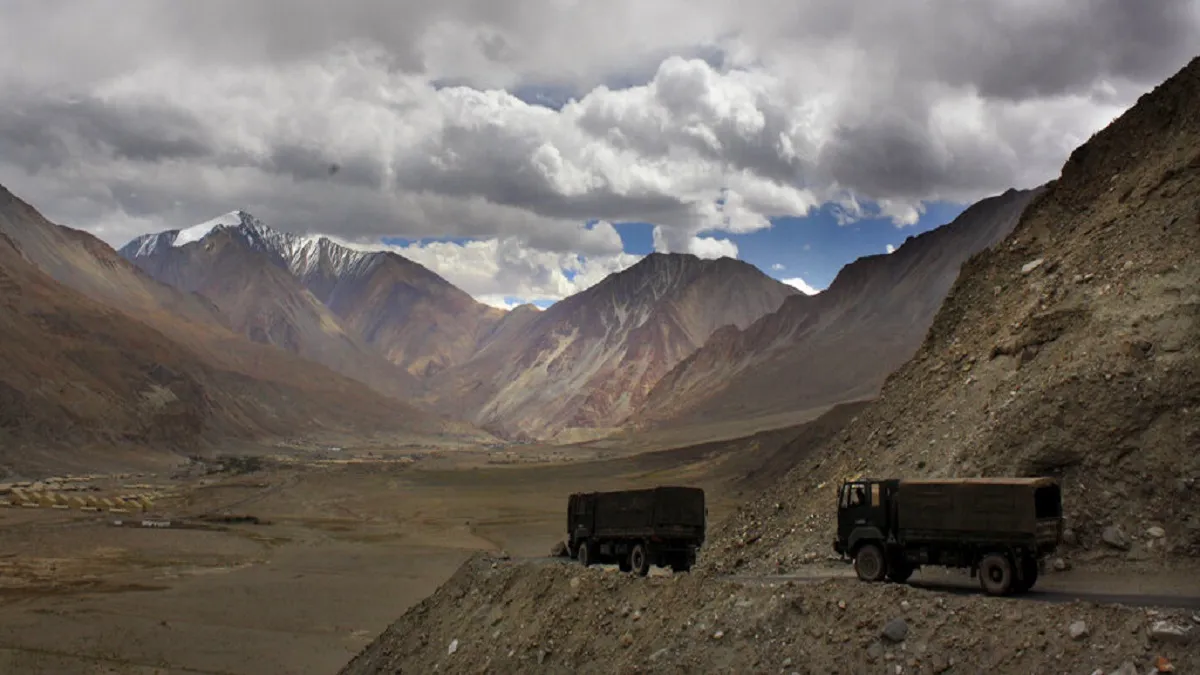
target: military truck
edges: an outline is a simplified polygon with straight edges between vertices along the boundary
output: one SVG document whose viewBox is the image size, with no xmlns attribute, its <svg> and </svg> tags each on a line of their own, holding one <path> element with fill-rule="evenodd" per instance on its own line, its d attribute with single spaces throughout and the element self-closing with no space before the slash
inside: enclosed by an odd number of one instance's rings
<svg viewBox="0 0 1200 675">
<path fill-rule="evenodd" d="M 833 546 L 836 554 L 852 559 L 858 578 L 875 583 L 886 578 L 904 584 L 917 568 L 928 565 L 967 568 L 989 595 L 1002 595 L 1027 592 L 1034 585 L 1046 557 L 1058 547 L 1063 529 L 1061 490 L 1057 479 L 1043 478 L 978 478 L 935 480 L 854 480 L 844 482 L 839 491 L 837 534 Z"/>
<path fill-rule="evenodd" d="M 707 510 L 704 491 L 698 487 L 660 486 L 648 489 L 606 492 L 577 493 L 570 495 L 568 502 L 568 550 L 582 565 L 617 562 L 621 570 L 643 576 L 647 574 L 651 565 L 668 567 L 677 572 L 691 570 L 705 538 Z"/>
</svg>

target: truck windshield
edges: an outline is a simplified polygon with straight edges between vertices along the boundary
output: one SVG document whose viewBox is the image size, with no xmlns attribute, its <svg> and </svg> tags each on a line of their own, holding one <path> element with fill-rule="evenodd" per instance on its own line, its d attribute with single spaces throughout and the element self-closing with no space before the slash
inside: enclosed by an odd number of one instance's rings
<svg viewBox="0 0 1200 675">
<path fill-rule="evenodd" d="M 850 508 L 868 504 L 866 487 L 861 484 L 848 484 L 843 486 L 842 492 L 841 503 L 841 508 Z"/>
</svg>

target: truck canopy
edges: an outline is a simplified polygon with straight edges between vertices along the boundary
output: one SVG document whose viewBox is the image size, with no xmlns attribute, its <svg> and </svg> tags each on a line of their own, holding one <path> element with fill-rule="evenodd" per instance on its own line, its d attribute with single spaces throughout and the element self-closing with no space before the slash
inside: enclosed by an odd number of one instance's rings
<svg viewBox="0 0 1200 675">
<path fill-rule="evenodd" d="M 1013 532 L 1032 533 L 1038 530 L 1038 520 L 1061 518 L 1061 494 L 1058 482 L 1051 478 L 980 478 L 933 480 L 903 480 L 899 482 L 896 498 L 899 527 L 908 530 L 928 530 L 974 532 Z"/>
<path fill-rule="evenodd" d="M 684 528 L 688 532 L 704 530 L 706 516 L 704 491 L 699 488 L 668 486 L 661 486 L 656 488 L 610 492 L 578 493 L 571 495 L 569 505 L 569 530 L 574 531 L 575 523 L 583 523 L 593 535 L 647 533 L 674 531 Z"/>
</svg>

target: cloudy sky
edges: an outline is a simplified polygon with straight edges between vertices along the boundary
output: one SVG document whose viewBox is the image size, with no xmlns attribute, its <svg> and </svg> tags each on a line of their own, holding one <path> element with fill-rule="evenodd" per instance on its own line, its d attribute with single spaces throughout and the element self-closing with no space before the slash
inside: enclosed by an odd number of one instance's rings
<svg viewBox="0 0 1200 675">
<path fill-rule="evenodd" d="M 560 298 L 655 250 L 738 256 L 779 278 L 822 289 L 851 258 L 885 251 L 913 234 L 948 221 L 967 203 L 1012 187 L 1032 187 L 1056 176 L 1068 153 L 1200 51 L 1200 0 L 907 0 L 779 2 L 775 0 L 281 0 L 178 2 L 152 0 L 3 0 L 0 17 L 0 182 L 59 222 L 88 229 L 117 247 L 140 233 L 183 227 L 240 207 L 283 230 L 326 234 L 362 244 L 395 246 L 486 301 Z"/>
</svg>

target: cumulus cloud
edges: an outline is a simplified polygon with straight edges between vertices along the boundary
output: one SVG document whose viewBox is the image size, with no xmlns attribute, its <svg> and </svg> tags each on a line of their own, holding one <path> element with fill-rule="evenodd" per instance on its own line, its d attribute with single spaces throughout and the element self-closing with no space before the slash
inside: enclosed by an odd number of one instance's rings
<svg viewBox="0 0 1200 675">
<path fill-rule="evenodd" d="M 793 277 L 779 280 L 783 283 L 791 286 L 799 290 L 806 295 L 814 295 L 820 292 L 820 289 L 815 288 L 809 284 L 803 279 L 799 277 Z"/>
<path fill-rule="evenodd" d="M 759 231 L 779 216 L 801 216 L 830 203 L 840 223 L 880 216 L 902 226 L 916 222 L 928 200 L 966 201 L 1052 179 L 1070 151 L 1193 55 L 1200 19 L 1200 0 L 964 3 L 953 0 L 880 0 L 864 11 L 835 0 L 785 7 L 766 0 L 620 0 L 593 4 L 559 0 L 445 0 L 284 1 L 176 3 L 126 0 L 117 16 L 104 0 L 11 0 L 0 7 L 0 180 L 56 220 L 91 230 L 117 246 L 143 232 L 190 224 L 241 207 L 283 228 L 369 242 L 385 236 L 471 238 L 495 254 L 497 280 L 522 267 L 506 250 L 547 261 L 578 254 L 602 268 L 623 258 L 614 222 L 651 222 L 657 250 L 737 256 L 731 235 Z M 535 281 L 479 287 L 481 294 L 557 293 L 562 285 L 551 273 Z M 412 255 L 478 256 L 478 249 L 421 248 Z M 526 101 L 517 93 L 554 91 L 552 106 Z"/>
<path fill-rule="evenodd" d="M 586 289 L 610 274 L 623 270 L 640 260 L 641 256 L 623 253 L 587 256 L 571 253 L 558 253 L 531 248 L 514 238 L 505 238 L 459 242 L 434 241 L 409 243 L 401 245 L 337 241 L 342 244 L 361 250 L 390 250 L 427 267 L 486 304 L 506 308 L 529 302 L 549 301 L 553 302 Z"/>
<path fill-rule="evenodd" d="M 770 266 L 773 271 L 782 271 L 787 267 L 781 263 L 775 263 Z"/>
<path fill-rule="evenodd" d="M 887 254 L 890 254 L 895 252 L 896 248 L 895 246 L 891 244 L 887 244 L 885 248 Z"/>
</svg>

